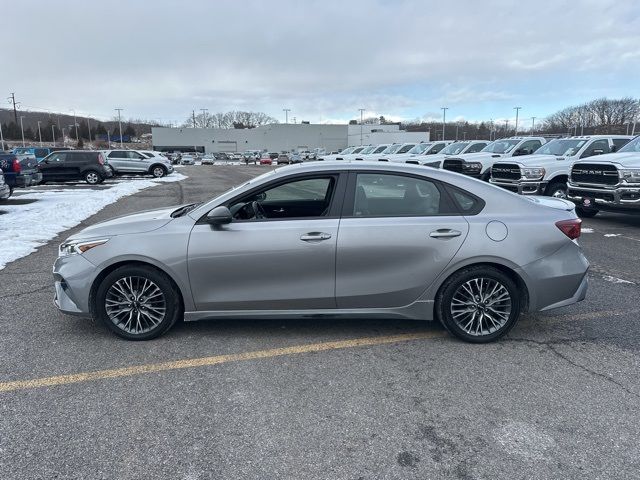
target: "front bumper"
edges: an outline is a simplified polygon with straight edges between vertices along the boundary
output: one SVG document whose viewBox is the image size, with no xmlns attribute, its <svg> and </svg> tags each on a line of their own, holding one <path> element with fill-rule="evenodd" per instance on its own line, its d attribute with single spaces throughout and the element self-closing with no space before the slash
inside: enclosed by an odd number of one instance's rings
<svg viewBox="0 0 640 480">
<path fill-rule="evenodd" d="M 64 257 L 60 257 L 56 259 L 53 269 L 53 274 L 55 281 L 55 292 L 54 303 L 59 310 L 67 314 L 81 316 L 90 316 L 90 311 L 89 300 L 91 287 L 96 275 L 96 267 L 81 255 L 72 255 Z"/>
<path fill-rule="evenodd" d="M 568 185 L 568 198 L 578 205 L 582 205 L 585 198 L 589 199 L 595 204 L 595 208 L 603 208 L 626 209 L 640 211 L 640 187 L 628 186 L 614 186 L 610 187 L 596 186 L 581 186 L 570 183 Z"/>
<path fill-rule="evenodd" d="M 492 178 L 489 182 L 492 184 L 521 195 L 543 195 L 546 189 L 548 182 L 544 181 L 520 181 L 496 180 Z"/>
</svg>

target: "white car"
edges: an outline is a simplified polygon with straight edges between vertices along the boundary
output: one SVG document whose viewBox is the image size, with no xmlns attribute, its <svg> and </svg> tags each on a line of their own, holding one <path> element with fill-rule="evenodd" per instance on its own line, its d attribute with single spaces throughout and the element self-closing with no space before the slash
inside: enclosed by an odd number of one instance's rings
<svg viewBox="0 0 640 480">
<path fill-rule="evenodd" d="M 344 149 L 337 154 L 333 154 L 325 155 L 318 157 L 318 160 L 323 161 L 329 161 L 336 160 L 337 157 L 341 157 L 345 155 L 353 153 L 356 148 L 358 148 L 362 149 L 364 147 L 349 147 Z"/>
<path fill-rule="evenodd" d="M 495 140 L 478 153 L 469 153 L 452 156 L 445 158 L 442 163 L 442 168 L 448 170 L 489 181 L 490 170 L 494 163 L 498 161 L 502 158 L 513 157 L 517 157 L 531 154 L 547 142 L 545 137 L 518 136 Z"/>
<path fill-rule="evenodd" d="M 192 155 L 183 155 L 181 159 L 181 164 L 184 165 L 195 165 L 195 157 Z"/>
<path fill-rule="evenodd" d="M 355 160 L 367 160 L 368 156 L 372 154 L 377 150 L 381 151 L 383 150 L 379 150 L 378 146 L 372 145 L 363 147 L 358 153 L 357 148 L 354 152 L 350 154 L 340 156 L 337 160 L 346 160 L 350 161 Z"/>
<path fill-rule="evenodd" d="M 418 164 L 435 168 L 441 168 L 444 159 L 451 156 L 479 152 L 487 146 L 491 142 L 487 140 L 476 140 L 472 141 L 452 142 L 448 141 L 446 146 L 434 154 L 432 149 L 421 156 L 417 156 L 406 161 L 406 163 Z"/>
<path fill-rule="evenodd" d="M 567 183 L 572 165 L 575 161 L 594 156 L 616 152 L 630 141 L 634 137 L 622 135 L 594 135 L 592 136 L 580 136 L 555 139 L 540 147 L 534 154 L 514 160 L 497 162 L 492 166 L 490 183 L 523 195 L 545 195 L 562 198 L 567 198 Z"/>
</svg>

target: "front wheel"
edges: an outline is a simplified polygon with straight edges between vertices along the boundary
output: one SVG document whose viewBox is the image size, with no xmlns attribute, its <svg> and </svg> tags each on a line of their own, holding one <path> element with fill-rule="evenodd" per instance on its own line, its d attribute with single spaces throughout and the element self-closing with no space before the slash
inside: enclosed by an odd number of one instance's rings
<svg viewBox="0 0 640 480">
<path fill-rule="evenodd" d="M 577 215 L 581 218 L 592 218 L 596 216 L 599 212 L 599 210 L 591 208 L 587 208 L 579 206 L 576 206 L 576 211 Z"/>
<path fill-rule="evenodd" d="M 163 167 L 159 166 L 155 166 L 152 170 L 152 172 L 151 172 L 154 178 L 160 178 L 166 175 L 166 171 Z"/>
<path fill-rule="evenodd" d="M 182 306 L 179 292 L 167 275 L 151 267 L 145 266 L 132 265 L 121 267 L 108 274 L 98 287 L 94 299 L 94 311 L 97 317 L 114 333 L 118 336 L 129 340 L 148 340 L 158 337 L 170 329 L 182 315 Z"/>
<path fill-rule="evenodd" d="M 567 187 L 566 183 L 557 182 L 550 184 L 547 190 L 547 196 L 564 199 L 568 198 L 567 197 Z"/>
<path fill-rule="evenodd" d="M 451 276 L 441 288 L 436 300 L 436 313 L 440 321 L 449 332 L 462 340 L 473 343 L 487 343 L 498 339 L 507 333 L 516 323 L 520 314 L 520 297 L 518 288 L 515 282 L 501 271 L 489 266 L 479 266 L 464 269 Z"/>
<path fill-rule="evenodd" d="M 85 180 L 87 184 L 94 185 L 100 183 L 101 177 L 97 172 L 93 171 L 89 171 L 84 174 L 84 180 Z"/>
</svg>

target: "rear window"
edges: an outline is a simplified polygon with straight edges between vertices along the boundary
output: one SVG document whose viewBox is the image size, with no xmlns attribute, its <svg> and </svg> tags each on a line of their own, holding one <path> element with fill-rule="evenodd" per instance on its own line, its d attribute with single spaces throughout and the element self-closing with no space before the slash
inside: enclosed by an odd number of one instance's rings
<svg viewBox="0 0 640 480">
<path fill-rule="evenodd" d="M 446 187 L 455 204 L 463 215 L 476 215 L 484 208 L 485 202 L 481 199 L 472 194 L 461 189 L 450 185 L 447 185 Z"/>
</svg>

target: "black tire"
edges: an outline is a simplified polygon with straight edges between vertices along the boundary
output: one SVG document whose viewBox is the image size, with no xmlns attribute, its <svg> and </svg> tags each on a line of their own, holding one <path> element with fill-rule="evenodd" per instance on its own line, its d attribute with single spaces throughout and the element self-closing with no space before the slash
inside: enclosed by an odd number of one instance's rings
<svg viewBox="0 0 640 480">
<path fill-rule="evenodd" d="M 576 211 L 577 215 L 581 218 L 592 218 L 596 216 L 599 212 L 599 210 L 590 208 L 585 208 L 580 206 L 576 206 Z"/>
<path fill-rule="evenodd" d="M 97 171 L 93 170 L 89 170 L 89 171 L 84 172 L 83 177 L 84 181 L 88 184 L 91 185 L 95 185 L 99 183 L 102 177 Z"/>
<path fill-rule="evenodd" d="M 566 183 L 560 182 L 554 182 L 549 185 L 546 190 L 546 195 L 552 197 L 567 199 L 567 187 Z"/>
<path fill-rule="evenodd" d="M 161 178 L 167 175 L 167 171 L 163 166 L 159 165 L 155 165 L 151 167 L 150 171 L 151 175 L 155 178 Z"/>
<path fill-rule="evenodd" d="M 119 337 L 129 340 L 149 340 L 160 336 L 168 331 L 177 321 L 183 317 L 183 311 L 180 293 L 175 285 L 167 275 L 153 267 L 141 265 L 125 265 L 113 271 L 104 278 L 98 287 L 94 298 L 93 313 L 104 323 L 106 327 Z M 143 292 L 135 300 L 129 298 L 129 303 L 123 307 L 127 310 L 119 313 L 113 309 L 122 307 L 120 300 L 128 300 L 121 294 L 119 288 L 130 283 L 134 292 Z M 162 297 L 152 294 L 153 300 L 145 299 L 144 295 L 156 290 L 143 290 L 145 282 L 150 282 L 153 287 L 157 288 Z M 158 312 L 163 309 L 165 311 L 156 325 L 150 325 L 146 318 L 150 312 L 160 317 Z M 128 327 L 126 322 L 131 322 L 134 314 L 140 320 L 140 329 Z M 108 314 L 107 307 L 112 309 Z M 110 306 L 106 305 L 109 298 Z M 159 307 L 160 300 L 163 306 Z M 122 312 L 124 316 L 118 317 Z"/>
<path fill-rule="evenodd" d="M 499 339 L 511 330 L 516 323 L 520 315 L 520 292 L 515 282 L 508 276 L 499 270 L 489 266 L 476 266 L 463 269 L 453 274 L 441 287 L 436 298 L 435 311 L 437 318 L 449 332 L 461 340 L 472 343 L 487 343 Z M 480 292 L 471 285 L 475 297 L 471 298 L 465 289 L 471 283 L 481 279 L 489 292 L 495 285 L 499 286 L 497 292 L 482 299 L 476 294 Z M 474 305 L 460 303 L 464 295 L 470 298 Z M 458 309 L 455 319 L 452 309 Z M 466 308 L 476 309 L 471 311 L 461 311 Z M 476 326 L 475 333 L 470 333 L 474 326 Z M 479 321 L 475 321 L 476 315 L 480 315 Z M 497 322 L 489 319 L 494 317 Z M 458 322 L 465 323 L 462 327 Z M 498 298 L 504 298 L 497 303 Z M 505 292 L 509 297 L 504 297 Z"/>
<path fill-rule="evenodd" d="M 9 196 L 6 198 L 8 199 L 12 197 L 14 192 L 14 187 L 9 187 Z"/>
</svg>

